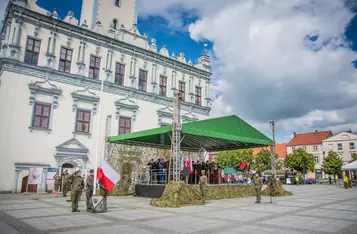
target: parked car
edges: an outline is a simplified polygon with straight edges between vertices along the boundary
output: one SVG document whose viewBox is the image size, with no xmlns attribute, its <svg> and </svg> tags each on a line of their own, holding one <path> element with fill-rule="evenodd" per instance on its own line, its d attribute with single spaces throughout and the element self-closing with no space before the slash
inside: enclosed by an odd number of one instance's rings
<svg viewBox="0 0 357 234">
<path fill-rule="evenodd" d="M 308 179 L 304 179 L 304 184 L 315 184 L 316 183 L 316 179 L 314 178 L 306 178 Z"/>
<path fill-rule="evenodd" d="M 316 183 L 319 184 L 329 184 L 329 179 L 327 179 L 321 178 L 317 180 Z M 332 184 L 334 182 L 332 179 Z"/>
</svg>

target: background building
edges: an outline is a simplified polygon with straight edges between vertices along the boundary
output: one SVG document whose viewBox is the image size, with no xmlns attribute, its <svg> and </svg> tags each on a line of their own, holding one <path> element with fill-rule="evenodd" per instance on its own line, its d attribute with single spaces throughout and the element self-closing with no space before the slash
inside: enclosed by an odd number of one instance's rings
<svg viewBox="0 0 357 234">
<path fill-rule="evenodd" d="M 315 132 L 305 133 L 298 134 L 294 132 L 294 136 L 291 141 L 287 144 L 287 152 L 288 154 L 292 153 L 294 149 L 300 148 L 313 155 L 314 155 L 315 161 L 315 172 L 311 172 L 307 174 L 308 179 L 313 177 L 318 178 L 323 176 L 321 169 L 321 167 L 323 159 L 323 152 L 322 141 L 332 136 L 333 135 L 331 131 L 324 131 L 318 132 L 316 129 Z"/>
<path fill-rule="evenodd" d="M 94 167 L 96 139 L 98 135 L 103 142 L 106 116 L 111 115 L 111 130 L 109 135 L 116 135 L 170 124 L 173 116 L 172 107 L 174 95 L 178 92 L 183 94 L 182 113 L 182 121 L 192 121 L 208 118 L 210 110 L 210 60 L 208 55 L 203 53 L 196 64 L 186 60 L 184 54 L 169 56 L 169 52 L 165 45 L 159 51 L 154 38 L 148 44 L 148 36 L 140 34 L 136 26 L 137 14 L 135 0 L 118 1 L 105 1 L 83 0 L 81 20 L 76 19 L 71 11 L 64 19 L 59 19 L 56 11 L 50 12 L 37 6 L 35 0 L 13 0 L 8 5 L 1 34 L 0 110 L 4 113 L 0 117 L 0 191 L 20 191 L 27 182 L 29 168 L 44 168 L 44 179 L 47 167 L 74 168 L 86 169 Z M 100 94 L 101 80 L 104 80 L 104 93 L 101 101 Z M 103 114 L 100 123 L 100 131 L 97 130 L 100 108 Z M 32 186 L 31 190 L 36 191 L 40 186 Z"/>
<path fill-rule="evenodd" d="M 357 144 L 357 134 L 354 134 L 350 131 L 346 131 L 348 132 L 343 132 L 324 140 L 323 141 L 322 145 L 323 145 L 324 156 L 327 156 L 330 151 L 336 152 L 342 159 L 344 164 L 348 164 L 352 159 L 352 154 L 357 152 L 356 148 Z"/>
</svg>

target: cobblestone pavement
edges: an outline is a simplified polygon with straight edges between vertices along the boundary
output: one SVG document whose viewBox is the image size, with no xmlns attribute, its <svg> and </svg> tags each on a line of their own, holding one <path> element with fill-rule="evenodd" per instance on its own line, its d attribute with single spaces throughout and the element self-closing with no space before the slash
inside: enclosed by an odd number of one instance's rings
<svg viewBox="0 0 357 234">
<path fill-rule="evenodd" d="M 108 212 L 92 214 L 85 212 L 85 201 L 83 196 L 80 204 L 81 213 L 70 213 L 70 203 L 63 197 L 53 197 L 49 195 L 0 195 L 0 233 L 12 234 L 19 233 L 63 233 L 80 234 L 99 233 L 103 234 L 110 233 L 134 233 L 138 234 L 151 233 L 230 233 L 234 234 L 241 233 L 263 234 L 276 233 L 291 234 L 312 233 L 357 233 L 357 189 L 344 189 L 333 186 L 319 185 L 307 185 L 303 186 L 286 186 L 287 190 L 291 190 L 295 195 L 290 197 L 280 197 L 273 200 L 273 204 L 269 204 L 269 197 L 263 197 L 263 204 L 254 204 L 254 197 L 246 198 L 209 201 L 205 206 L 191 206 L 180 208 L 155 208 L 150 206 L 147 198 L 123 197 L 108 197 Z"/>
</svg>

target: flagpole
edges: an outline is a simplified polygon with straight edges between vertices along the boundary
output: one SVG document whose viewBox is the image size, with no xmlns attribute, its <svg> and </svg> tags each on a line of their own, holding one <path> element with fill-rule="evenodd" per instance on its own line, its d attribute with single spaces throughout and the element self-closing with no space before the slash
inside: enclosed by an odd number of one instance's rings
<svg viewBox="0 0 357 234">
<path fill-rule="evenodd" d="M 104 83 L 104 77 L 102 77 L 101 84 L 100 98 L 99 102 L 99 106 L 98 115 L 99 113 L 97 128 L 97 132 L 96 147 L 95 166 L 94 172 L 93 189 L 93 196 L 96 195 L 96 191 L 97 185 L 96 187 L 97 177 L 98 159 L 99 155 L 100 132 L 100 128 L 102 112 L 102 107 Z"/>
</svg>

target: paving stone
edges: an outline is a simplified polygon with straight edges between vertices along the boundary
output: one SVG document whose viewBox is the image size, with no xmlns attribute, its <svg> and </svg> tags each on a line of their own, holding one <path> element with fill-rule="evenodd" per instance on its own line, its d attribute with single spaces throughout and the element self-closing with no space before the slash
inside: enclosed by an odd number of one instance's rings
<svg viewBox="0 0 357 234">
<path fill-rule="evenodd" d="M 58 234 L 64 233 L 69 234 L 91 234 L 95 233 L 110 234 L 127 233 L 146 234 L 152 234 L 157 232 L 152 232 L 148 230 L 141 229 L 136 227 L 125 225 L 116 225 L 114 226 L 110 226 L 95 228 L 88 229 L 75 231 L 63 232 L 58 232 Z"/>
<path fill-rule="evenodd" d="M 281 217 L 278 217 L 274 219 L 261 222 L 261 223 L 266 224 L 273 224 L 278 226 L 285 227 L 293 229 L 297 228 L 309 231 L 324 232 L 337 232 L 345 227 L 350 225 L 354 223 L 353 222 L 338 220 L 331 221 L 331 219 L 316 218 L 306 217 L 300 217 L 289 215 Z"/>
<path fill-rule="evenodd" d="M 111 221 L 102 219 L 93 215 L 88 215 L 72 214 L 67 216 L 59 218 L 60 217 L 54 217 L 40 218 L 30 219 L 24 220 L 24 222 L 40 230 L 45 230 L 45 231 L 58 229 L 75 227 L 88 226 L 109 223 L 111 223 Z"/>
<path fill-rule="evenodd" d="M 248 233 L 257 234 L 300 234 L 302 233 L 300 231 L 286 230 L 268 227 L 261 227 L 248 225 L 244 225 L 239 227 L 227 230 L 214 232 L 214 233 L 221 234 L 235 234 L 240 233 L 244 234 Z"/>
<path fill-rule="evenodd" d="M 12 216 L 16 218 L 23 218 L 36 217 L 49 216 L 68 215 L 70 214 L 70 211 L 68 209 L 62 208 L 45 208 L 43 209 L 36 209 L 20 210 L 6 211 L 5 213 Z"/>
<path fill-rule="evenodd" d="M 28 209 L 45 208 L 55 207 L 53 206 L 55 205 L 51 205 L 43 203 L 33 202 L 35 203 L 28 203 L 14 204 L 0 205 L 0 210 L 13 210 Z"/>
<path fill-rule="evenodd" d="M 297 214 L 313 216 L 318 217 L 327 217 L 333 219 L 338 219 L 345 220 L 343 219 L 357 220 L 357 212 L 345 211 L 341 210 L 336 212 L 336 210 L 318 209 L 311 209 L 313 210 L 308 210 L 301 212 L 300 212 Z"/>
<path fill-rule="evenodd" d="M 0 222 L 0 233 L 9 234 L 17 234 L 20 233 L 8 225 L 4 222 Z"/>
<path fill-rule="evenodd" d="M 137 209 L 133 209 L 135 210 L 125 210 L 121 211 L 109 212 L 103 213 L 104 216 L 109 216 L 120 219 L 127 220 L 138 220 L 143 219 L 158 218 L 170 216 L 172 216 L 175 214 L 160 212 L 156 210 L 155 211 L 151 210 Z"/>
<path fill-rule="evenodd" d="M 173 232 L 188 233 L 192 232 L 196 232 L 205 230 L 209 230 L 215 228 L 223 227 L 229 224 L 231 222 L 225 221 L 220 221 L 209 219 L 198 218 L 196 217 L 183 216 L 178 219 L 177 217 L 165 218 L 159 219 L 154 222 L 150 221 L 151 222 L 142 222 L 142 224 L 150 227 L 154 227 L 163 229 L 169 231 L 165 233 Z"/>
</svg>

